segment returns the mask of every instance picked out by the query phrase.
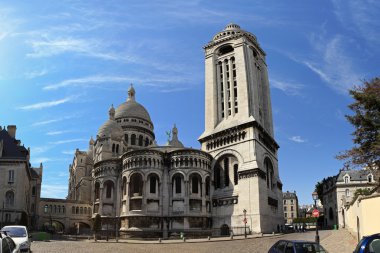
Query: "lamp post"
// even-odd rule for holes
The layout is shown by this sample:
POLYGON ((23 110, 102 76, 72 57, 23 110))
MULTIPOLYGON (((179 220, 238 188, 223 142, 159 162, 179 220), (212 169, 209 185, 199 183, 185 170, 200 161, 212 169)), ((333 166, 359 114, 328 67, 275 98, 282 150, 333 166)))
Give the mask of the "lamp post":
POLYGON ((244 218, 244 237, 247 238, 246 224, 247 222, 246 215, 246 211, 247 213, 246 209, 243 210, 244 218))
MULTIPOLYGON (((316 225, 316 232, 315 241, 318 245, 320 241, 319 237, 318 228, 318 218, 317 216, 316 225)), ((316 203, 318 199, 318 194, 317 192, 313 192, 312 195, 312 197, 314 201, 314 206, 316 210, 317 208, 317 207, 316 203)))

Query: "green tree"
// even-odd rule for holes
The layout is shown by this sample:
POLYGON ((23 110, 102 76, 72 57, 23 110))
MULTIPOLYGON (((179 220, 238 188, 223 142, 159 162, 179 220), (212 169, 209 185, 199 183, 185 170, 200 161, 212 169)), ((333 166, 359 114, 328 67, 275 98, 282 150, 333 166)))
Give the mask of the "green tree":
POLYGON ((347 120, 354 126, 355 130, 352 134, 354 146, 350 149, 340 153, 337 158, 341 160, 345 160, 345 166, 350 167, 365 167, 373 171, 377 168, 380 168, 380 78, 375 78, 370 81, 364 81, 360 86, 356 86, 348 92, 350 93, 355 102, 348 106, 353 111, 353 115, 346 115, 347 120))
POLYGON ((97 241, 97 233, 101 228, 101 216, 98 214, 96 214, 95 218, 93 220, 93 225, 92 229, 94 233, 94 240, 97 241))

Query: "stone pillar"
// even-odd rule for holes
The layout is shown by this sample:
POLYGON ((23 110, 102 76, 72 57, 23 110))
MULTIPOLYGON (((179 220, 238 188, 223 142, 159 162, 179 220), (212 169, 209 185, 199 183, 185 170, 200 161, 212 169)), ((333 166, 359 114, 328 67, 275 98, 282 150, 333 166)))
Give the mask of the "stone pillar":
POLYGON ((202 208, 201 212, 204 214, 206 214, 207 210, 206 209, 206 184, 203 180, 202 182, 202 192, 201 190, 202 196, 201 195, 202 199, 202 208))
POLYGON ((147 192, 148 190, 146 186, 146 182, 147 182, 145 178, 144 177, 143 181, 142 196, 143 194, 142 199, 142 205, 141 210, 146 213, 147 211, 147 200, 148 192, 147 192))

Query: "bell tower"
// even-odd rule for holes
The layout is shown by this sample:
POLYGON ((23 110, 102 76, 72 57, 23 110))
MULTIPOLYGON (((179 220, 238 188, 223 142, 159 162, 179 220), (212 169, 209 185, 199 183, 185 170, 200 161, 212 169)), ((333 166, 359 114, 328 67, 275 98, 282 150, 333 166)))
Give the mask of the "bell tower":
POLYGON ((269 82, 265 58, 266 54, 260 46, 255 35, 241 29, 237 24, 228 24, 223 31, 217 33, 209 43, 204 46, 205 54, 205 130, 199 139, 202 149, 214 157, 213 166, 213 228, 225 227, 238 227, 243 224, 243 211, 246 210, 247 225, 252 232, 271 232, 276 231, 278 226, 283 225, 282 194, 282 184, 279 178, 277 152, 279 147, 274 138, 269 82))

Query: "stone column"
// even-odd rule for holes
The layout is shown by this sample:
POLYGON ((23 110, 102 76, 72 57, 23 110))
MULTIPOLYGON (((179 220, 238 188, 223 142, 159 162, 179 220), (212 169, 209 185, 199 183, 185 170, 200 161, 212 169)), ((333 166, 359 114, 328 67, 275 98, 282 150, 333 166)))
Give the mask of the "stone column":
POLYGON ((202 196, 201 194, 202 200, 202 208, 201 212, 204 214, 206 214, 206 185, 204 181, 202 181, 202 192, 201 190, 202 196))
POLYGON ((103 204, 103 184, 102 184, 99 189, 99 205, 98 212, 101 216, 103 214, 102 210, 103 204))

